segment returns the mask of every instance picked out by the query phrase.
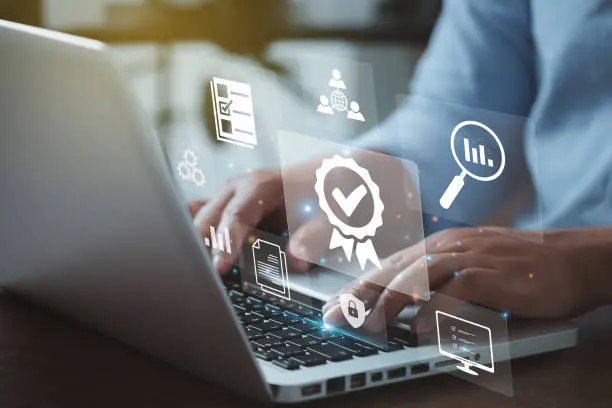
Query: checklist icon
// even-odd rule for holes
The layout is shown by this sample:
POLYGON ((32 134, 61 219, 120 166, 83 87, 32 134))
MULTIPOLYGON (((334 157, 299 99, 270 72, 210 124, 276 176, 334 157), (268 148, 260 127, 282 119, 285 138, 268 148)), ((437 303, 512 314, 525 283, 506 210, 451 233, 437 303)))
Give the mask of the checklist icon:
POLYGON ((256 133, 251 86, 247 83, 239 82, 215 77, 210 83, 214 109, 215 123, 218 140, 250 148, 257 146, 257 137, 256 133))

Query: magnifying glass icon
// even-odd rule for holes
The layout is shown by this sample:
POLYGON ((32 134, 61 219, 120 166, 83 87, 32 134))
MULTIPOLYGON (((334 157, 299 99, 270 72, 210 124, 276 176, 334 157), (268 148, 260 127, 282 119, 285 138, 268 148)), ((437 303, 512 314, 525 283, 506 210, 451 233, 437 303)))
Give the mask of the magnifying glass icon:
MULTIPOLYGON (((465 182, 465 177, 469 175, 472 178, 476 180, 486 182, 495 180, 501 175, 505 167, 506 160, 504 148, 498 136, 487 126, 477 121, 464 121, 456 126, 453 131, 451 136, 450 143, 453 156, 456 162, 462 171, 460 175, 454 177, 440 199, 440 205, 445 209, 449 209, 464 186, 465 182), (474 174, 465 168, 463 164, 458 158, 455 147, 455 137, 460 130, 468 126, 476 126, 484 130, 492 136, 499 146, 501 154, 501 163, 499 168, 495 174, 485 177, 474 174)), ((484 152, 481 146, 481 158, 480 163, 484 166, 484 152)), ((468 150, 466 141, 466 159, 469 158, 468 150)), ((474 162, 477 163, 476 157, 473 157, 474 162)))

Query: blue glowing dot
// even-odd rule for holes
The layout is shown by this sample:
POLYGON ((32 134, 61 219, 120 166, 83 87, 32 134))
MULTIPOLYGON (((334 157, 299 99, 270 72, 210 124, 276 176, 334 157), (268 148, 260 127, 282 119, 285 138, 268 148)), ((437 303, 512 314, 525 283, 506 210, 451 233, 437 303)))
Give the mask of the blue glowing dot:
POLYGON ((303 200, 299 205, 299 211, 300 213, 303 218, 309 218, 314 214, 315 210, 315 208, 312 201, 310 200, 303 200))
POLYGON ((238 274, 239 272, 239 268, 237 267, 233 267, 232 269, 232 273, 234 274, 238 274))
POLYGON ((454 271, 453 274, 456 278, 458 276, 460 275, 460 271, 454 271))
POLYGON ((229 169, 230 168, 234 168, 234 164, 235 163, 231 162, 229 163, 228 164, 229 169))
POLYGON ((326 262, 326 258, 321 258, 319 261, 320 264, 325 264, 326 262))
POLYGON ((331 326, 331 325, 327 323, 323 323, 323 326, 322 326, 324 330, 333 330, 333 326, 331 326))
POLYGON ((509 319, 511 315, 509 311, 505 311, 501 313, 502 319, 503 317, 506 321, 507 320, 509 319))
POLYGON ((433 260, 433 256, 431 255, 427 255, 426 258, 427 261, 430 262, 433 260))
POLYGON ((457 245, 460 246, 461 246, 461 241, 457 241, 457 245))

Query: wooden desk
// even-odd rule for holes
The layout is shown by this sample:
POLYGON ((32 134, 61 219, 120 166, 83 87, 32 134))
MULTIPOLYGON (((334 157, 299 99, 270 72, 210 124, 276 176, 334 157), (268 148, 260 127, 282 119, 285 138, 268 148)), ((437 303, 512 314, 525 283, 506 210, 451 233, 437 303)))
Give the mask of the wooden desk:
MULTIPOLYGON (((0 408, 27 407, 63 408, 80 407, 215 407, 249 407, 253 404, 214 387, 199 379, 125 347, 118 343, 51 314, 35 306, 5 294, 0 294, 0 408)), ((592 408, 612 406, 612 310, 608 309, 582 320, 586 328, 581 334, 581 345, 574 349, 513 362, 515 385, 515 398, 507 398, 446 375, 438 376, 325 400, 301 406, 366 408, 380 407, 509 408, 513 407, 536 408, 592 408)))

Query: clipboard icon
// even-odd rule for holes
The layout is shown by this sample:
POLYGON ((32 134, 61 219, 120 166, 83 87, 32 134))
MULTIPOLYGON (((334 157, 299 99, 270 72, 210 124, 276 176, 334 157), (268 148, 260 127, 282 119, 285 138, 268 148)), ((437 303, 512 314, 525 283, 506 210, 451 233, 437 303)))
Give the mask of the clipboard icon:
POLYGON ((241 82, 214 77, 210 83, 213 102, 217 139, 221 141, 253 149, 258 145, 255 124, 252 92, 250 84, 241 82))

